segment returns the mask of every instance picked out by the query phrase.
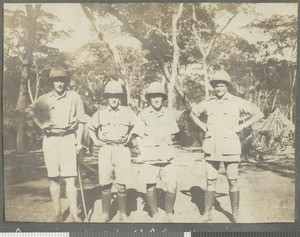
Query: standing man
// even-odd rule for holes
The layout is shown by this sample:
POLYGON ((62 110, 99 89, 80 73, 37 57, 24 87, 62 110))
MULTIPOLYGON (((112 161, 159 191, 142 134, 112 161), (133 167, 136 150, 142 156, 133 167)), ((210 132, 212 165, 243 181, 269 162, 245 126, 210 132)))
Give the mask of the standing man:
POLYGON ((77 175, 77 164, 76 155, 82 148, 81 142, 83 129, 85 122, 85 117, 83 105, 81 98, 76 92, 67 90, 70 80, 65 69, 61 67, 54 67, 50 73, 49 80, 53 87, 51 92, 41 96, 33 103, 29 107, 26 112, 31 116, 36 123, 44 131, 43 146, 43 152, 50 182, 50 191, 55 213, 54 222, 63 222, 63 217, 61 207, 61 194, 60 179, 63 178, 66 183, 66 194, 69 206, 70 214, 66 221, 71 222, 82 222, 78 216, 77 207, 77 189, 75 186, 75 178, 77 175))
POLYGON ((123 90, 120 84, 114 80, 107 83, 104 92, 104 97, 108 99, 108 106, 105 108, 97 111, 92 117, 89 124, 90 137, 97 146, 101 146, 99 152, 98 158, 99 172, 99 182, 102 187, 102 211, 101 222, 108 222, 110 218, 111 190, 113 181, 113 173, 115 173, 116 180, 118 191, 118 199, 119 221, 123 223, 126 219, 127 201, 126 184, 128 183, 131 160, 130 150, 127 146, 129 139, 129 134, 134 124, 136 115, 129 107, 119 105, 123 95, 123 90))
POLYGON ((147 201, 153 216, 153 220, 157 222, 162 221, 159 214, 158 209, 156 189, 157 179, 159 178, 166 183, 167 191, 165 198, 165 221, 172 222, 173 216, 173 209, 176 197, 177 185, 176 170, 174 165, 170 161, 175 158, 174 148, 172 144, 172 136, 180 131, 172 112, 163 106, 163 102, 168 99, 162 84, 158 82, 153 82, 148 87, 145 95, 146 99, 151 105, 139 113, 136 124, 131 133, 136 136, 137 143, 140 154, 140 162, 144 164, 141 165, 140 173, 146 185, 146 193, 147 201))
POLYGON ((207 184, 205 195, 205 208, 203 218, 204 223, 212 221, 211 211, 214 204, 215 196, 215 189, 220 162, 224 162, 229 186, 229 193, 231 204, 233 221, 238 223, 239 206, 238 169, 241 152, 241 145, 238 134, 242 129, 255 123, 264 117, 263 113, 256 106, 245 100, 228 93, 233 89, 228 73, 222 70, 215 73, 210 83, 214 89, 216 95, 202 102, 193 108, 190 115, 192 120, 202 129, 206 132, 202 148, 205 153, 207 184), (251 115, 250 119, 240 124, 239 125, 240 113, 246 113, 251 115), (204 113, 207 117, 207 124, 203 123, 198 117, 204 113))

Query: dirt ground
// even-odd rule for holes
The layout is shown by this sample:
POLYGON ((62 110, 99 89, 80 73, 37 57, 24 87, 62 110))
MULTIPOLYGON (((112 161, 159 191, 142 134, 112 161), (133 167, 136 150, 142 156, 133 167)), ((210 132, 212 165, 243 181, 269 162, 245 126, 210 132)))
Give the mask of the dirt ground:
MULTIPOLYGON (((294 158, 280 158, 258 161, 244 157, 240 167, 239 185, 241 194, 240 201, 240 222, 245 223, 282 222, 294 222, 295 194, 294 169, 294 158)), ((7 153, 4 157, 5 206, 5 220, 16 222, 49 222, 53 214, 44 161, 41 153, 33 153, 27 156, 19 157, 7 153)), ((193 152, 177 148, 178 155, 174 162, 177 168, 178 182, 177 198, 175 204, 175 214, 174 221, 181 223, 200 223, 200 212, 202 215, 204 207, 205 171, 204 167, 203 154, 198 151, 193 152)), ((133 163, 130 172, 132 181, 128 186, 128 223, 152 222, 148 212, 149 210, 145 202, 145 188, 139 179, 139 165, 133 163)), ((98 222, 101 211, 100 189, 97 185, 97 176, 86 169, 82 169, 85 190, 84 194, 88 212, 90 212, 90 222, 98 222)), ((223 167, 218 178, 216 200, 213 212, 213 223, 231 223, 230 213, 231 211, 228 193, 228 185, 223 167)), ((111 222, 117 222, 116 186, 113 186, 114 196, 111 207, 111 222)), ((164 209, 163 201, 165 192, 164 183, 158 182, 158 196, 161 213, 164 209)), ((64 193, 62 193, 62 205, 65 211, 63 216, 68 217, 67 201, 64 193)), ((96 160, 92 157, 86 158, 85 162, 96 168, 96 160)), ((83 210, 80 215, 84 219, 83 210)))

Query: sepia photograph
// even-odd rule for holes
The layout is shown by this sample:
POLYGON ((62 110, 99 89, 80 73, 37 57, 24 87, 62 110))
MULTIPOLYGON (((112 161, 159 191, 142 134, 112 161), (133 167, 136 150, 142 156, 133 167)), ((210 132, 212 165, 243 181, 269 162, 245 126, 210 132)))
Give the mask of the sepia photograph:
POLYGON ((295 146, 298 14, 298 3, 226 3, 222 2, 164 3, 3 3, 3 77, 2 81, 4 222, 127 223, 295 223, 295 204, 295 146))

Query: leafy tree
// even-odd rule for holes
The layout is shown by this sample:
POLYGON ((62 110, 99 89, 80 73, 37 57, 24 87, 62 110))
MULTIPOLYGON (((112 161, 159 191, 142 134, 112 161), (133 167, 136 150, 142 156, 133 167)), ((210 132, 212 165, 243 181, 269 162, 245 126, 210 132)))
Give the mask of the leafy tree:
POLYGON ((5 8, 4 17, 4 74, 3 83, 4 87, 8 86, 11 90, 4 90, 4 107, 7 123, 12 124, 16 127, 17 152, 21 153, 26 150, 26 129, 25 116, 24 112, 29 103, 37 98, 39 94, 44 93, 40 89, 42 84, 46 85, 46 79, 52 66, 64 60, 64 55, 54 48, 49 45, 54 39, 68 37, 70 32, 64 31, 55 31, 54 26, 59 19, 52 14, 43 11, 40 4, 36 4, 35 8, 31 5, 25 5, 26 11, 20 10, 11 11, 5 8), (18 118, 14 122, 13 118, 18 118))
MULTIPOLYGON (((171 77, 171 71, 169 67, 172 62, 173 57, 172 53, 174 48, 172 42, 170 41, 172 29, 172 18, 178 11, 178 4, 163 4, 155 3, 156 4, 143 3, 139 4, 85 4, 83 5, 93 11, 100 12, 102 13, 99 15, 110 15, 115 17, 122 25, 123 32, 125 32, 140 41, 143 48, 149 52, 147 58, 155 59, 166 81, 170 81, 171 77), (167 32, 163 31, 167 29, 167 32)), ((175 84, 175 89, 180 95, 186 107, 189 108, 190 106, 186 97, 180 87, 178 83, 175 84)))
POLYGON ((285 83, 288 85, 287 94, 285 94, 290 96, 287 100, 289 107, 289 119, 294 121, 296 94, 296 60, 297 38, 298 25, 296 16, 288 15, 283 16, 281 15, 273 15, 271 18, 255 21, 247 26, 247 29, 259 32, 267 36, 267 40, 259 42, 258 44, 262 53, 262 63, 269 66, 269 70, 272 68, 273 73, 272 77, 277 78, 276 85, 280 84, 284 87, 279 88, 285 90, 286 87, 280 83, 285 83), (274 65, 275 61, 277 65, 274 65))

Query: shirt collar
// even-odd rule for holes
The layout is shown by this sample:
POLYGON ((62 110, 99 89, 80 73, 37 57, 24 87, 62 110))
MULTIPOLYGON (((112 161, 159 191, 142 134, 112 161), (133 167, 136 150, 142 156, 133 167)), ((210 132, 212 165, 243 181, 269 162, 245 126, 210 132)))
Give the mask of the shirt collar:
POLYGON ((108 104, 107 108, 109 112, 110 112, 114 111, 115 112, 120 111, 120 107, 122 106, 119 105, 116 110, 115 110, 109 105, 108 104))
POLYGON ((212 96, 211 98, 217 101, 230 100, 234 99, 233 98, 233 94, 232 96, 228 91, 222 98, 221 100, 218 100, 216 96, 212 96))
POLYGON ((50 95, 51 97, 55 97, 57 100, 66 96, 67 92, 67 91, 66 89, 62 95, 58 95, 56 91, 54 90, 53 90, 50 95))
POLYGON ((155 110, 150 104, 149 108, 149 112, 154 114, 157 115, 161 115, 165 113, 164 107, 162 107, 159 111, 155 110))

